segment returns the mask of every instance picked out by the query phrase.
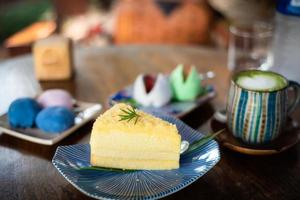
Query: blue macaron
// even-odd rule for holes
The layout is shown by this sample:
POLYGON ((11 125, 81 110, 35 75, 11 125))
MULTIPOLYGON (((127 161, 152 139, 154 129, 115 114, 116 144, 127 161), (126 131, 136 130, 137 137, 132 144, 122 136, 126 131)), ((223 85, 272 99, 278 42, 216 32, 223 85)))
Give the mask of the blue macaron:
POLYGON ((37 127, 45 132, 50 133, 60 133, 68 129, 74 125, 74 122, 75 116, 74 112, 64 107, 58 106, 54 106, 56 107, 49 107, 44 109, 37 115, 36 119, 36 123, 37 127))
POLYGON ((8 120, 11 127, 16 128, 30 128, 34 126, 36 117, 42 108, 41 107, 34 99, 30 98, 19 98, 11 103, 8 110, 8 120))

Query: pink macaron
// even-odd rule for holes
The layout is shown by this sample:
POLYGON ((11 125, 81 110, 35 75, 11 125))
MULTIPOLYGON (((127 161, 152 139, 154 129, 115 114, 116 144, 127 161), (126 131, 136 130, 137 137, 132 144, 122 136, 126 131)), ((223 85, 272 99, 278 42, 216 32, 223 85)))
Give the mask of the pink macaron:
POLYGON ((72 109, 73 105, 73 99, 69 92, 66 91, 61 89, 50 89, 45 91, 37 98, 38 103, 42 106, 42 107, 47 108, 47 107, 60 106, 70 109, 72 109))

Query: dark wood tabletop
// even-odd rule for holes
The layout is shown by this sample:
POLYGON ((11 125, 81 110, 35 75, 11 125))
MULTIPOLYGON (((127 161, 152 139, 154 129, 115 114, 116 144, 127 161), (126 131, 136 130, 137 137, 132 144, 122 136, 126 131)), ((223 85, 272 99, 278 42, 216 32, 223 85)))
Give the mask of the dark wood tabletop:
MULTIPOLYGON (((215 85, 218 94, 216 98, 210 102, 205 104, 186 116, 182 120, 192 127, 206 133, 210 131, 209 120, 215 111, 224 108, 230 74, 226 68, 226 52, 196 47, 168 46, 122 46, 120 47, 92 48, 77 48, 75 52, 75 72, 74 77, 71 81, 49 82, 41 82, 43 89, 56 88, 62 88, 68 90, 79 100, 94 102, 100 102, 107 110, 107 97, 114 92, 133 82, 139 73, 154 73, 161 72, 168 73, 179 63, 196 66, 200 72, 214 71, 216 77, 205 82, 215 85)), ((221 147, 221 160, 213 169, 191 185, 180 191, 165 198, 166 199, 247 199, 300 199, 300 143, 292 148, 278 155, 266 156, 247 156, 221 147)), ((54 146, 45 146, 21 140, 4 134, 0 134, 0 199, 24 199, 28 200, 39 199, 90 199, 75 188, 64 179, 53 166, 51 160, 58 145, 70 145, 80 143, 88 143, 93 122, 90 122, 54 146)), ((300 109, 294 113, 294 119, 300 120, 300 109)), ((29 59, 29 63, 33 66, 30 55, 18 59, 29 59)), ((12 59, 5 62, 13 62, 12 59)))

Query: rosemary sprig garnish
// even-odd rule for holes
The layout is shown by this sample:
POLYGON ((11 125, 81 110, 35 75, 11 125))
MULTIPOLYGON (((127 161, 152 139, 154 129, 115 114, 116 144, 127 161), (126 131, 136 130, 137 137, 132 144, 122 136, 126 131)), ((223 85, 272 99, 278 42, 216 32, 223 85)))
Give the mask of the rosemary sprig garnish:
POLYGON ((210 141, 225 130, 226 129, 222 129, 216 132, 217 133, 209 134, 196 141, 191 144, 190 145, 188 149, 183 153, 187 153, 192 151, 196 149, 210 141))
POLYGON ((134 124, 136 124, 140 116, 136 111, 136 109, 132 107, 124 109, 120 109, 123 113, 118 116, 120 117, 119 121, 125 121, 129 122, 133 119, 135 119, 134 124))

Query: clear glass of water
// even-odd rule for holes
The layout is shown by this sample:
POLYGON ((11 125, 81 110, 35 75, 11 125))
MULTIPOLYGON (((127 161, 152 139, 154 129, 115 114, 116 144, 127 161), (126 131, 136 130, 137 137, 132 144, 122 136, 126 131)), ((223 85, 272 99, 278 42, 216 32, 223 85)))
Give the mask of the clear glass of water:
POLYGON ((273 30, 273 26, 271 23, 261 22, 257 22, 250 25, 249 24, 231 25, 229 29, 230 33, 228 52, 228 68, 234 73, 244 70, 251 69, 255 69, 268 70, 273 64, 273 57, 271 49, 272 43, 273 30))

